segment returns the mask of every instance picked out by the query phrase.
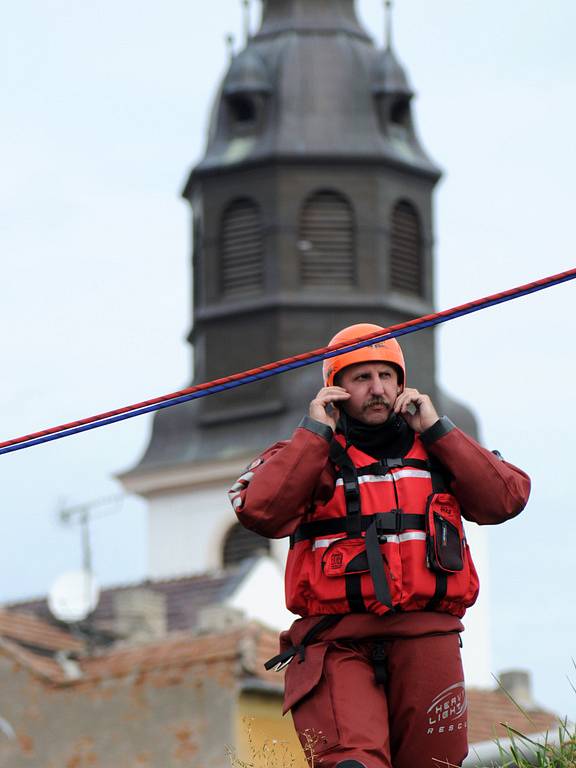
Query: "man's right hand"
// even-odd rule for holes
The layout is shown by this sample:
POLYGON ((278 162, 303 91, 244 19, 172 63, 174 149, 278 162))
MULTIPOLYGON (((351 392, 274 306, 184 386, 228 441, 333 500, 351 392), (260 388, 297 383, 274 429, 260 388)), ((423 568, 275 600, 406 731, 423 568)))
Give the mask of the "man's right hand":
POLYGON ((340 416, 340 411, 336 404, 340 401, 344 401, 350 398, 350 394, 343 388, 336 386, 322 388, 311 402, 309 408, 309 416, 314 419, 330 427, 335 431, 338 420, 340 416))

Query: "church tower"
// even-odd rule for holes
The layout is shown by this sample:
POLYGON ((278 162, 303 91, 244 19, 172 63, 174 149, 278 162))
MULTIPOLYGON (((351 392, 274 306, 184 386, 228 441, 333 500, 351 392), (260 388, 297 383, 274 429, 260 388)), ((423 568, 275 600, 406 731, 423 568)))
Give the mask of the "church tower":
MULTIPOLYGON (((433 191, 442 173, 421 145, 414 122, 412 87, 389 39, 383 49, 376 46, 358 21, 354 0, 264 0, 260 28, 231 60, 214 102, 205 155, 191 172, 183 193, 193 211, 193 322, 189 337, 196 384, 325 345, 337 330, 355 322, 372 322, 386 327, 434 311, 433 191)), ((270 444, 290 436, 322 382, 318 364, 156 413, 150 443, 138 466, 120 477, 128 490, 148 498, 150 526, 150 578, 160 578, 225 566, 255 545, 236 526, 225 492, 250 458, 270 444)), ((477 433, 471 412, 444 396, 437 388, 435 338, 433 329, 403 337, 409 384, 429 393, 440 409, 468 432, 477 433)), ((283 543, 260 542, 262 546, 281 559, 283 543)))

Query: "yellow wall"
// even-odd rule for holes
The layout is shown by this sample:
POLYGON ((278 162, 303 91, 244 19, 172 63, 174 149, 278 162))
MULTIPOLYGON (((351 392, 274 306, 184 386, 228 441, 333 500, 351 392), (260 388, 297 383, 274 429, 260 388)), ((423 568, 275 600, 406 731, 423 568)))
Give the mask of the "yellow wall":
MULTIPOLYGON (((240 694, 236 719, 236 742, 237 758, 257 768, 303 768, 307 766, 302 748, 295 731, 290 713, 283 717, 281 713, 282 697, 249 692, 240 694)), ((242 768, 238 764, 235 768, 242 768)))

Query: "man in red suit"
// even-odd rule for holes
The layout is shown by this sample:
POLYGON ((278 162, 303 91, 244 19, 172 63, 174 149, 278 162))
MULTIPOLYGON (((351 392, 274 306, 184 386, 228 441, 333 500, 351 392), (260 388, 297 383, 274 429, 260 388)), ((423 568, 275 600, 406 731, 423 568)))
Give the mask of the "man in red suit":
MULTIPOLYGON (((286 599, 288 608, 300 617, 281 637, 281 654, 273 661, 286 668, 285 711, 290 710, 302 740, 313 738, 315 758, 326 768, 436 768, 440 765, 460 766, 467 753, 467 710, 460 650, 461 617, 477 597, 479 585, 464 531, 463 519, 479 524, 497 524, 516 516, 527 503, 531 483, 525 473, 480 445, 437 412, 429 396, 406 386, 406 368, 400 345, 392 338, 324 361, 324 383, 290 441, 274 444, 252 463, 229 492, 238 519, 251 530, 272 538, 290 536, 291 545, 286 568, 286 599)), ((360 324, 343 329, 330 343, 350 341, 379 330, 379 326, 360 324)))

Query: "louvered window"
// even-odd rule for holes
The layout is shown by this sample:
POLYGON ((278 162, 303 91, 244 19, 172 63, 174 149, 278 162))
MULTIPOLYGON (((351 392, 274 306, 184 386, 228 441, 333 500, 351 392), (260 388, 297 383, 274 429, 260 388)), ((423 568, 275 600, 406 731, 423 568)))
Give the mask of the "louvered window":
POLYGON ((348 287, 355 284, 356 279, 354 214, 349 201, 341 194, 331 191, 323 191, 313 194, 304 204, 301 214, 298 247, 300 255, 300 278, 302 286, 331 288, 348 287))
POLYGON ((260 555, 270 553, 270 540, 245 528, 241 524, 237 523, 231 527, 226 536, 223 547, 223 565, 226 567, 238 564, 246 559, 260 555))
POLYGON ((249 295, 261 292, 263 287, 263 235, 260 208, 250 199, 240 199, 231 203, 226 209, 223 215, 221 233, 221 284, 222 294, 227 297, 249 295))
POLYGON ((422 248, 419 218, 415 207, 407 201, 402 201, 396 204, 392 214, 390 242, 390 289, 421 296, 423 292, 422 248))

